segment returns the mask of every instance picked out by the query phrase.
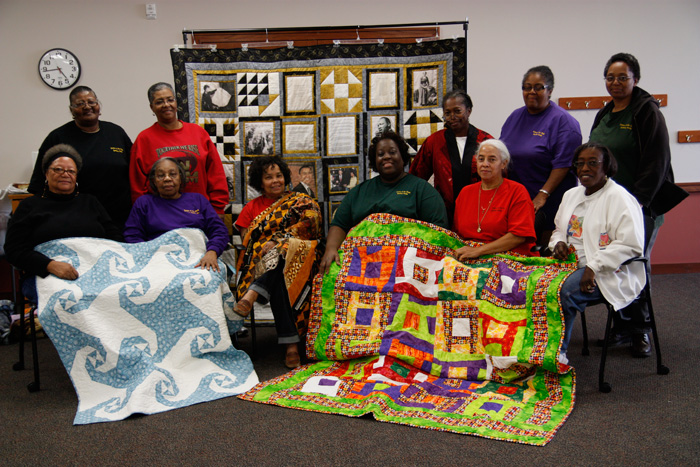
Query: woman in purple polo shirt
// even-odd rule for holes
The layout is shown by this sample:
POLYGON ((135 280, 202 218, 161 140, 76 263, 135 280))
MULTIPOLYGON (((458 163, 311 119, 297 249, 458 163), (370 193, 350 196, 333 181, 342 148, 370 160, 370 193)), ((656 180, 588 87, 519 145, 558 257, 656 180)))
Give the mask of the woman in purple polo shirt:
POLYGON ((527 190, 533 202, 535 213, 535 227, 538 245, 546 246, 554 226, 554 218, 564 193, 576 185, 576 178, 571 169, 575 149, 581 144, 582 138, 579 123, 566 111, 551 101, 554 84, 554 75, 548 66, 538 66, 530 69, 525 73, 521 84, 524 106, 513 111, 502 127, 500 138, 506 145, 511 155, 511 164, 508 171, 508 178, 523 184, 527 190))
POLYGON ((228 230, 208 200, 201 193, 183 193, 185 174, 184 168, 173 158, 165 157, 154 163, 148 175, 150 188, 153 194, 145 194, 137 199, 125 224, 124 237, 127 243, 137 243, 151 240, 171 230, 179 228, 198 228, 207 235, 207 251, 196 266, 207 269, 219 270, 217 258, 228 245, 229 237, 228 230))

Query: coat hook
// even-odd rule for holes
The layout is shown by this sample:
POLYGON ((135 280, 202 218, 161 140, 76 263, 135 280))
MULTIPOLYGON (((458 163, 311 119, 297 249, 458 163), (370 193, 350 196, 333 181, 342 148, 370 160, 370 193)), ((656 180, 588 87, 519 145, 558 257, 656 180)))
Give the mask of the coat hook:
POLYGON ((603 107, 605 107, 607 105, 608 101, 604 100, 602 102, 603 107))
POLYGON ((566 101, 566 105, 568 109, 571 109, 571 106, 572 102, 570 101, 566 101))
POLYGON ((663 99, 657 99, 658 104, 661 105, 663 104, 663 99))
POLYGON ((588 110, 590 102, 590 101, 585 101, 584 104, 585 102, 585 106, 588 110))
POLYGON ((691 142, 692 138, 690 134, 687 134, 686 137, 686 142, 691 142))

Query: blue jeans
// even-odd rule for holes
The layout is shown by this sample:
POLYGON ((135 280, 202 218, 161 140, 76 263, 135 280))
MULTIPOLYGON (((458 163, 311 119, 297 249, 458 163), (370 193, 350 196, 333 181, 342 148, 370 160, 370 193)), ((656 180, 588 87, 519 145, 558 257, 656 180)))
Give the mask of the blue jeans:
POLYGON ((597 287, 590 293, 580 291, 580 282, 586 267, 578 269, 567 278, 562 286, 560 293, 561 304, 565 322, 565 328, 564 339, 562 344, 561 353, 565 354, 567 352, 571 336, 573 326, 577 312, 583 312, 588 304, 601 301, 603 297, 598 287, 597 287))

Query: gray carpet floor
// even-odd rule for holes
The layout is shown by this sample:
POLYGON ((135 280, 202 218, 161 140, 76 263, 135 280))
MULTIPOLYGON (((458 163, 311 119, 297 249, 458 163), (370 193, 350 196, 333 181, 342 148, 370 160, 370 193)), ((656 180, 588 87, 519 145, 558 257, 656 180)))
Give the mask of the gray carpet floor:
MULTIPOLYGON (((700 274, 653 275, 654 303, 665 364, 672 370, 668 376, 656 375, 655 358, 631 359, 628 347, 610 350, 606 378, 613 388, 611 394, 598 393, 597 380, 600 349, 593 346, 590 357, 581 356, 580 320, 576 321, 569 357, 576 370, 576 403, 572 414, 551 442, 544 448, 377 422, 370 417, 353 418, 300 411, 242 401, 233 397, 149 416, 135 416, 123 421, 82 426, 71 425, 78 404, 74 389, 49 339, 42 339, 39 344, 42 391, 30 394, 25 387, 32 377, 31 369, 17 372, 10 369, 17 358, 18 345, 0 346, 0 465, 458 465, 512 465, 518 463, 541 465, 700 465, 700 379, 698 375, 700 348, 699 304, 700 274)), ((258 355, 254 363, 261 381, 286 372, 273 328, 258 328, 258 355)), ((590 340, 602 337, 605 313, 601 306, 587 310, 590 340)), ((242 349, 251 351, 251 338, 240 340, 242 349)))

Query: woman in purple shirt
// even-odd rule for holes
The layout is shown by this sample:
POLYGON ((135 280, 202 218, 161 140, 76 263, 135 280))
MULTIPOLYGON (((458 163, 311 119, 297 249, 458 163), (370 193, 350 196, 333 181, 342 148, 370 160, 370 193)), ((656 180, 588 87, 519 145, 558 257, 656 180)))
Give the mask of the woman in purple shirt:
POLYGON ((176 228, 196 228, 202 230, 207 236, 207 251, 196 266, 219 271, 217 259, 229 243, 228 230, 207 199, 201 193, 183 193, 185 174, 184 168, 173 158, 165 157, 153 164, 149 174, 149 183, 152 194, 145 194, 137 199, 125 224, 124 237, 126 242, 133 243, 148 241, 176 228))
POLYGON ((511 155, 511 162, 507 177, 524 185, 533 201, 536 217, 535 225, 538 244, 546 246, 554 226, 554 218, 564 193, 576 185, 576 178, 571 169, 574 151, 583 142, 579 123, 566 111, 550 101, 554 86, 554 75, 548 66, 538 66, 530 69, 524 75, 521 86, 525 106, 517 109, 509 116, 502 128, 500 138, 506 145, 511 155))

